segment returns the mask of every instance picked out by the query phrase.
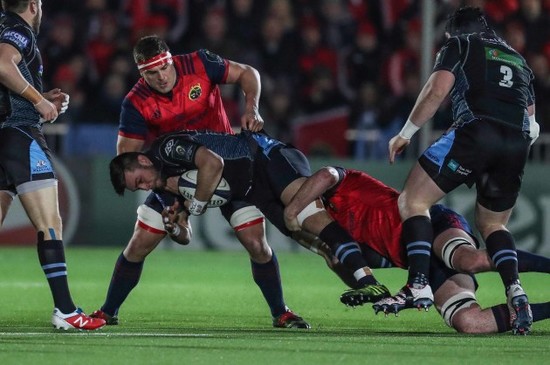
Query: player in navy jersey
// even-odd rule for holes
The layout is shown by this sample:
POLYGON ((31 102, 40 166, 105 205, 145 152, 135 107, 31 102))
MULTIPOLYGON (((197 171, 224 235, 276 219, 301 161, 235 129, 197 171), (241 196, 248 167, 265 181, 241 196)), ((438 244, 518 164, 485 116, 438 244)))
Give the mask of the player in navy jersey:
MULTIPOLYGON (((361 171, 330 166, 322 168, 306 180, 285 209, 285 220, 289 222, 295 221, 298 213, 311 202, 322 196, 325 208, 329 213, 359 244, 368 265, 372 268, 400 267, 406 269, 408 265, 406 251, 400 242, 402 226, 397 203, 399 192, 361 171)), ((441 205, 435 205, 430 210, 434 232, 434 242, 430 268, 430 284, 435 294, 435 305, 447 324, 460 332, 471 333, 484 333, 503 332, 511 329, 510 316, 506 303, 482 310, 476 300, 475 294, 477 287, 474 277, 467 274, 489 271, 494 271, 494 265, 486 251, 478 248, 478 243, 465 219, 457 213, 441 205)), ((550 259, 518 250, 518 260, 519 270, 523 272, 539 272, 550 273, 550 259)), ((406 297, 400 297, 401 301, 397 303, 391 298, 383 299, 374 305, 375 311, 392 312, 397 313, 396 307, 405 305, 406 297)), ((550 302, 538 304, 532 304, 534 320, 548 319, 550 315, 550 302)), ((361 290, 349 290, 342 297, 344 303, 353 306, 363 304, 361 290)))
MULTIPOLYGON (((293 227, 287 228, 284 219, 284 207, 310 174, 309 162, 300 151, 262 133, 244 131, 238 135, 208 132, 184 131, 177 133, 171 133, 157 139, 148 151, 144 153, 133 152, 122 154, 112 160, 110 167, 113 186, 118 194, 123 194, 125 189, 134 190, 152 190, 156 192, 166 191, 179 195, 178 180, 185 171, 197 169, 197 185, 194 196, 181 204, 190 215, 202 215, 222 176, 231 188, 231 198, 244 201, 258 207, 274 226, 287 236, 297 230, 293 227)), ((334 256, 349 272, 348 277, 354 282, 349 286, 361 288, 366 301, 376 301, 389 295, 388 288, 377 282, 362 256, 358 245, 350 235, 331 218, 323 208, 319 200, 307 205, 298 215, 300 222, 314 215, 303 228, 307 232, 316 236, 329 247, 334 256)), ((188 225, 177 228, 179 242, 186 244, 189 240, 188 225), (180 237, 180 228, 184 235, 180 237)))
MULTIPOLYGON (((134 48, 134 58, 141 77, 122 102, 117 147, 117 154, 134 151, 142 151, 152 139, 167 133, 182 130, 206 130, 232 134, 233 130, 224 109, 218 84, 238 84, 245 95, 245 108, 241 121, 242 130, 260 131, 264 123, 258 109, 261 87, 258 72, 252 67, 225 59, 204 49, 183 55, 171 55, 167 44, 157 36, 147 36, 138 41, 134 48)), ((249 253, 253 276, 270 308, 274 327, 309 328, 309 324, 290 310, 285 304, 277 258, 266 239, 264 217, 256 207, 242 201, 235 200, 219 209, 233 228, 238 239, 249 253)), ((119 308, 139 281, 145 258, 170 231, 166 231, 161 214, 164 208, 172 206, 178 197, 165 192, 151 194, 138 209, 138 216, 133 235, 126 247, 117 260, 105 302, 93 315, 107 320, 107 324, 117 324, 119 308)))
POLYGON ((405 295, 415 298, 428 296, 432 293, 424 290, 433 236, 429 210, 432 205, 461 184, 471 187, 475 184, 477 190, 476 225, 486 243, 487 250, 504 284, 514 333, 527 334, 530 330, 532 318, 528 300, 519 280, 517 257, 514 239, 506 227, 519 193, 530 146, 539 134, 539 128, 534 116, 533 74, 522 56, 508 45, 489 28, 479 8, 465 7, 457 10, 447 21, 446 30, 447 41, 437 55, 433 72, 423 88, 404 127, 389 143, 390 162, 409 145, 411 136, 432 117, 448 93, 452 101, 453 121, 452 127, 423 153, 409 175, 399 199, 399 209, 403 224, 403 241, 409 250, 409 263, 419 274, 410 277, 402 291, 405 295))
POLYGON ((39 260, 50 287, 55 307, 52 316, 52 324, 59 329, 72 329, 95 330, 105 325, 105 320, 91 318, 83 313, 81 309, 76 307, 71 297, 67 281, 67 270, 62 239, 62 224, 58 204, 57 181, 53 167, 51 155, 42 131, 42 122, 52 122, 68 108, 69 97, 59 89, 54 89, 42 94, 42 77, 43 67, 41 57, 36 43, 42 16, 42 0, 2 0, 2 7, 5 12, 0 12, 0 223, 3 223, 13 199, 17 195, 37 233, 37 248, 39 260))

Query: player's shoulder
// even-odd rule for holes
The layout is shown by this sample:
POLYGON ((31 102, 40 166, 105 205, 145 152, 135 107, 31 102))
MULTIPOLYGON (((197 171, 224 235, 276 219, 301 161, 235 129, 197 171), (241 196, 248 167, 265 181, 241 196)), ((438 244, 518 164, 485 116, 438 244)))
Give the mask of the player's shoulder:
POLYGON ((149 98, 154 96, 154 94, 149 86, 148 86, 143 78, 140 78, 128 93, 125 98, 125 99, 130 101, 134 104, 138 104, 144 102, 149 98))
POLYGON ((12 45, 21 51, 28 49, 28 47, 34 44, 35 40, 35 36, 32 30, 27 25, 17 21, 11 17, 3 13, 2 20, 0 27, 0 43, 8 43, 12 45))

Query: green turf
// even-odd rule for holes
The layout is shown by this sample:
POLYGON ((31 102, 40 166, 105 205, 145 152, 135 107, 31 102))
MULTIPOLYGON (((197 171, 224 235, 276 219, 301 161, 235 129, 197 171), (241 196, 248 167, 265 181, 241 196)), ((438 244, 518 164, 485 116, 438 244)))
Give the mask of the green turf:
MULTIPOLYGON (((35 249, 13 249, 1 248, 0 256, 0 364, 258 364, 262 365, 311 364, 409 364, 413 365, 446 364, 545 364, 550 356, 550 321, 536 322, 530 336, 523 337, 507 334, 489 335, 459 335, 445 325, 434 309, 427 312, 405 311, 398 317, 375 316, 369 306, 351 310, 339 303, 338 297, 345 288, 325 266, 321 258, 309 253, 279 254, 287 304, 311 323, 313 330, 272 329, 270 315, 257 288, 251 278, 248 258, 244 252, 221 253, 180 250, 157 250, 147 260, 141 282, 121 309, 119 326, 111 326, 92 333, 54 331, 49 323, 52 305, 45 279, 39 267, 35 249)), ((75 301, 89 313, 98 308, 103 301, 114 263, 121 249, 94 249, 68 248, 66 253, 69 269, 69 279, 75 301)), ((479 301, 484 306, 495 305, 504 299, 502 286, 497 274, 480 275, 479 301)), ((549 301, 548 276, 541 274, 523 274, 522 279, 532 302, 549 301)), ((393 293, 405 282, 405 271, 391 269, 374 271, 393 293)))

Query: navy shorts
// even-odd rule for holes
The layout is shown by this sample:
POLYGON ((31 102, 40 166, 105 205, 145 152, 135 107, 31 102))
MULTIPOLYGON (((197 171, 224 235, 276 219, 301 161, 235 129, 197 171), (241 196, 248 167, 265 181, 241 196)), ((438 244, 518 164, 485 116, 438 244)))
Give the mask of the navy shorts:
POLYGON ((53 166, 50 152, 43 134, 38 128, 32 127, 21 126, 17 127, 8 127, 0 129, 0 190, 8 190, 16 193, 16 187, 26 182, 56 178, 53 166))
POLYGON ((514 206, 520 190, 523 174, 529 151, 529 141, 524 137, 523 132, 497 123, 484 120, 476 120, 456 129, 452 129, 443 135, 427 149, 419 159, 419 163, 428 174, 446 194, 462 184, 466 184, 470 188, 475 182, 477 191, 477 201, 487 209, 498 212, 508 210, 514 206))

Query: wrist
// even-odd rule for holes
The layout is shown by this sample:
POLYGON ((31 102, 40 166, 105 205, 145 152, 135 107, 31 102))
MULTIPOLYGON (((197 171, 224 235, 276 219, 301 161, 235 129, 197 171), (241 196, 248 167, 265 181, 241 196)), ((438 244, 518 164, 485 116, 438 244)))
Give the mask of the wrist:
POLYGON ((203 214, 206 209, 207 205, 208 202, 204 201, 197 200, 196 198, 193 198, 188 208, 189 213, 192 215, 199 215, 203 214))
POLYGON ((35 106, 45 100, 45 99, 41 93, 37 91, 34 87, 27 83, 27 84, 20 93, 21 96, 28 100, 35 106))
POLYGON ((415 133, 421 128, 415 124, 409 119, 408 118, 405 124, 399 133, 399 137, 410 140, 415 133))

